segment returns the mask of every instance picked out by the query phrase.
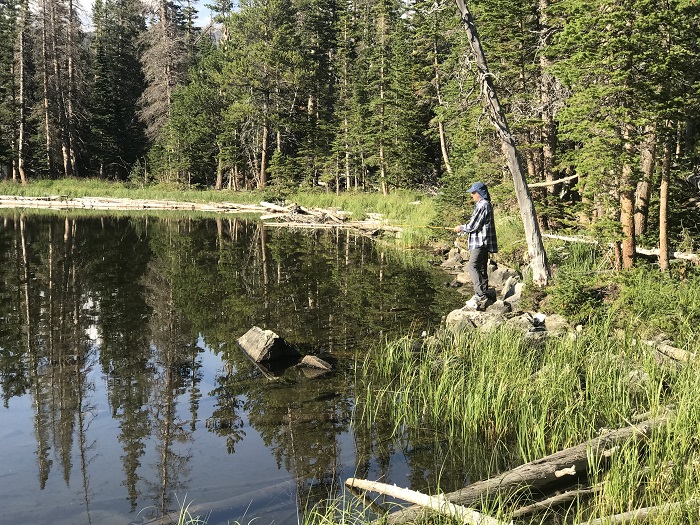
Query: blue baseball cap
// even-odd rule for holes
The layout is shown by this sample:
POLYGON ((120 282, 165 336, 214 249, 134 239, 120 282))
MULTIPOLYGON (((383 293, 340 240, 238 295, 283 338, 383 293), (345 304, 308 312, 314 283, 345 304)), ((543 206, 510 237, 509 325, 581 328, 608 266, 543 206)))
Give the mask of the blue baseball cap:
POLYGON ((486 185, 482 182, 474 182, 468 190, 469 193, 479 192, 482 190, 486 189, 486 185))

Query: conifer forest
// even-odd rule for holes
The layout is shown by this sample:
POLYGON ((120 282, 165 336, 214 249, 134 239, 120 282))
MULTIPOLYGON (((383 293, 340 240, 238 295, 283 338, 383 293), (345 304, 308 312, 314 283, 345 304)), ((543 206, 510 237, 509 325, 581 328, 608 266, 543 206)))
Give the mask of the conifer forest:
MULTIPOLYGON (((499 134, 483 104, 483 79, 478 75, 460 11, 452 0, 211 0, 212 22, 199 28, 196 5, 184 0, 95 0, 87 14, 76 0, 0 0, 0 178, 23 182, 34 179, 88 178, 234 190, 267 188, 279 192, 316 187, 335 192, 417 189, 457 199, 472 180, 482 180, 493 186, 501 201, 513 198, 499 134)), ((650 245, 657 245, 669 227, 678 242, 695 234, 698 225, 677 215, 697 208, 700 189, 700 5, 694 0, 480 0, 468 3, 488 62, 490 74, 518 149, 519 158, 544 229, 583 224, 611 240, 653 235, 650 245)))

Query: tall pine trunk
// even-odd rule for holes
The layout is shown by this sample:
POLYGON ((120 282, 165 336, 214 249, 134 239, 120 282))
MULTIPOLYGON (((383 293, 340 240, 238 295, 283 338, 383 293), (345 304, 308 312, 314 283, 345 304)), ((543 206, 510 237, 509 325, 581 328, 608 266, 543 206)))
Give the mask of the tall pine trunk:
POLYGON ((260 156, 259 184, 259 188, 262 189, 267 186, 267 155, 269 136, 269 124, 266 118, 263 124, 262 135, 262 140, 260 156))
POLYGON ((670 174, 673 150, 670 138, 666 138, 664 142, 661 176, 660 192, 659 213, 659 266, 662 271, 667 271, 669 267, 668 223, 667 225, 668 211, 668 198, 670 174))
POLYGON ((51 150, 52 146, 51 130, 50 121, 49 78, 48 29, 47 8, 48 10, 47 0, 43 0, 42 3, 42 67, 43 100, 45 137, 45 151, 47 167, 49 174, 53 174, 53 162, 51 150))
POLYGON ((469 41, 471 50, 478 70, 482 94, 492 120, 501 140, 502 149, 512 176, 526 236, 531 267, 533 272, 533 281, 536 286, 546 286, 550 278, 549 268, 535 209, 520 164, 514 138, 511 132, 497 96, 493 82, 493 77, 488 68, 482 46, 471 14, 463 0, 456 0, 469 41))
POLYGON ((74 65, 76 22, 76 18, 74 15, 74 5, 73 0, 68 0, 68 8, 67 31, 68 35, 67 50, 67 84, 66 91, 67 95, 66 112, 67 139, 68 145, 68 151, 71 167, 71 173, 73 176, 77 175, 77 164, 75 128, 75 108, 74 110, 76 92, 75 85, 75 72, 74 65))
MULTIPOLYGON (((453 170, 449 158, 446 135, 443 122, 440 118, 438 121, 438 129, 441 152, 446 171, 448 174, 452 174, 453 170)), ((443 105, 441 90, 441 81, 439 71, 437 38, 433 38, 433 56, 434 78, 437 102, 439 106, 443 105)))
MULTIPOLYGON (((552 108, 554 83, 554 78, 549 72, 552 62, 544 51, 547 46, 543 39, 540 43, 540 70, 539 74, 540 88, 541 121, 542 169, 545 181, 551 184, 555 179, 554 167, 555 163, 556 137, 556 126, 554 121, 552 108)), ((546 36, 549 26, 549 22, 547 12, 550 2, 549 0, 539 0, 539 22, 541 34, 546 36)), ((547 192, 551 195, 557 194, 559 190, 556 184, 547 187, 547 192)))
MULTIPOLYGON (((620 222, 622 229, 623 237, 621 245, 622 255, 622 264, 625 269, 633 268, 635 260, 636 244, 634 224, 634 198, 635 186, 633 169, 629 161, 624 161, 622 168, 622 174, 620 182, 620 192, 619 196, 620 208, 620 222)), ((625 141, 623 147, 628 157, 631 157, 633 146, 631 142, 631 125, 626 125, 623 132, 623 136, 625 141)))
POLYGON ((17 56, 18 68, 18 96, 19 124, 17 144, 17 168, 21 182, 24 186, 27 183, 25 171, 25 151, 27 111, 26 104, 27 75, 26 71, 27 49, 27 33, 29 26, 29 9, 28 0, 23 0, 20 7, 20 24, 18 38, 17 56))
POLYGON ((73 173, 71 162, 66 120, 66 98, 65 87, 63 84, 63 77, 59 59, 60 52, 58 39, 59 25, 56 12, 57 8, 56 2, 49 2, 51 9, 51 30, 50 34, 52 47, 51 51, 51 55, 54 73, 54 84, 58 115, 59 127, 59 137, 63 157, 64 177, 71 177, 73 173))

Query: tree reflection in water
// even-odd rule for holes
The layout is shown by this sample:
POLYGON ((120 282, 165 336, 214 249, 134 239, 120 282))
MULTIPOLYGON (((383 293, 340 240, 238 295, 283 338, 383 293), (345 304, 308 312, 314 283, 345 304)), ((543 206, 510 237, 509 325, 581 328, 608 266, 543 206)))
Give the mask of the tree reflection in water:
MULTIPOLYGON (((392 254, 379 252, 374 241, 347 231, 303 231, 267 230, 258 221, 224 217, 205 219, 137 216, 77 218, 5 212, 0 219, 0 269, 4 284, 0 294, 0 389, 4 404, 0 422, 10 421, 20 435, 27 426, 35 446, 29 456, 12 433, 0 435, 0 459, 16 476, 17 484, 4 484, 0 494, 11 506, 3 516, 21 523, 64 519, 68 523, 117 522, 150 519, 176 510, 185 496, 202 501, 202 514, 213 508, 212 522, 237 519, 250 503, 248 492, 288 479, 293 502, 274 512, 277 501, 263 501, 255 508, 279 521, 297 521, 294 512, 338 492, 343 476, 354 474, 390 478, 396 442, 386 438, 393 428, 351 429, 355 354, 394 335, 436 325, 442 313, 459 303, 458 295, 442 286, 441 276, 422 263, 405 264, 392 254), (297 367, 263 373, 237 347, 235 339, 255 325, 272 329, 303 352, 322 356, 336 365, 333 374, 309 378, 297 367), (262 448, 249 455, 258 438, 262 448), (287 475, 270 473, 266 456, 272 468, 287 475)), ((416 462, 415 483, 424 477, 425 463, 416 462)))

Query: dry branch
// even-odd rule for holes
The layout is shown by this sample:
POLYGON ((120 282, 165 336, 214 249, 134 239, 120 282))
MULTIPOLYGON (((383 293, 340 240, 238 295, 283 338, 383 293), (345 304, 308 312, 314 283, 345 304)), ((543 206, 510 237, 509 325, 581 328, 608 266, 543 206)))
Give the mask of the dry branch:
POLYGON ((571 490, 531 504, 520 508, 512 514, 512 518, 520 518, 538 512, 551 509, 553 507, 560 506, 564 504, 580 498, 588 497, 601 490, 602 484, 596 484, 595 486, 571 490))
POLYGON ((551 181, 528 184, 528 188, 545 187, 553 186, 555 185, 570 181, 579 177, 578 173, 577 175, 573 175, 569 176, 559 179, 551 181))
POLYGON ((505 525, 506 522, 500 521, 496 519, 485 515, 475 510, 454 504, 445 499, 444 495, 431 496, 415 491, 387 484, 354 478, 349 478, 345 483, 346 486, 363 490, 368 490, 413 503, 422 507, 430 509, 444 515, 456 518, 466 525, 505 525))
POLYGON ((642 508, 627 512, 595 519, 580 523, 579 525, 606 525, 636 523, 643 523, 650 519, 670 512, 676 509, 690 506, 697 508, 700 503, 696 500, 691 500, 687 502, 676 502, 658 506, 642 508))

